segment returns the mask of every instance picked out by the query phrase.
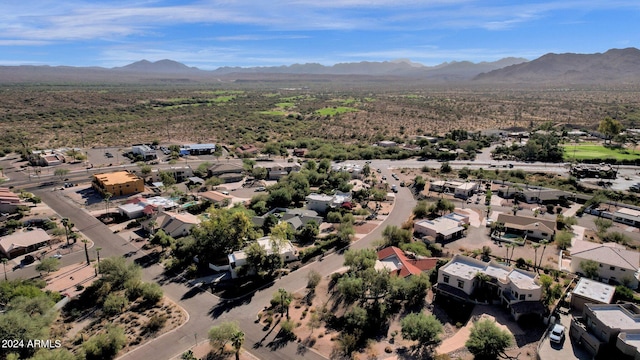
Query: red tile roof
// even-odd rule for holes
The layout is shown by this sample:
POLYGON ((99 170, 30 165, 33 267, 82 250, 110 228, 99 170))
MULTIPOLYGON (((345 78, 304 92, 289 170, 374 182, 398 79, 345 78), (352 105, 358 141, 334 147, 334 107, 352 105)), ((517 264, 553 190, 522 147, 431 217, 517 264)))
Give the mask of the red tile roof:
POLYGON ((403 251, 399 248, 392 246, 380 250, 377 254, 380 261, 387 260, 394 258, 403 265, 396 270, 391 272, 403 278, 412 275, 418 275, 425 271, 435 268, 438 260, 437 258, 430 258, 414 259, 407 257, 403 251))

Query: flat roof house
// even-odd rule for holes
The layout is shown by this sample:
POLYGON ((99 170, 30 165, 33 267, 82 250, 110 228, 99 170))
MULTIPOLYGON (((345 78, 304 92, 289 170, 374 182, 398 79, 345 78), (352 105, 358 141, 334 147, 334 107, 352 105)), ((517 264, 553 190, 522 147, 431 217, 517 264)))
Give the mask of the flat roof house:
POLYGON ((448 217, 443 216, 432 220, 423 219, 414 223, 414 232, 430 237, 436 241, 444 242, 460 238, 463 234, 465 229, 463 226, 464 222, 448 217))
POLYGON ((136 194, 144 191, 144 181, 136 175, 127 171, 116 171, 118 172, 96 174, 93 176, 92 187, 103 195, 109 193, 116 197, 119 196, 136 194))
POLYGON ((130 200, 125 204, 117 206, 120 214, 130 219, 141 217, 145 215, 151 216, 161 211, 175 209, 178 205, 177 203, 170 199, 158 196, 143 199, 139 197, 130 200))
POLYGON ((145 144, 136 144, 132 145, 132 153, 141 157, 145 160, 149 160, 156 159, 157 155, 156 150, 153 149, 149 146, 145 144))
POLYGON ((301 165, 297 163, 293 162, 294 163, 266 163, 255 166, 258 167, 264 167, 267 171, 267 179, 272 180, 278 180, 292 172, 296 172, 301 169, 301 165))
MULTIPOLYGON (((232 278, 237 278, 238 276, 237 269, 242 266, 246 265, 247 256, 244 250, 240 250, 228 255, 228 259, 232 278)), ((289 240, 280 244, 278 248, 280 256, 284 262, 294 261, 298 259, 298 255, 297 251, 293 246, 289 240)), ((272 241, 270 235, 256 240, 257 242, 269 255, 273 253, 272 241)))
POLYGON ((576 342, 580 344, 596 358, 607 355, 612 356, 615 348, 630 359, 640 359, 640 309, 637 305, 628 303, 620 304, 585 304, 582 316, 572 318, 569 334, 576 342))
POLYGON ((51 239, 50 235, 42 229, 38 228, 31 230, 18 231, 9 235, 0 238, 0 249, 7 258, 11 259, 17 256, 23 255, 36 250, 43 246, 47 245, 51 239))
POLYGON ((465 302, 474 302, 475 291, 481 289, 488 298, 498 300, 509 309, 513 317, 518 320, 520 316, 527 314, 535 314, 542 315, 545 310, 540 301, 542 297, 542 288, 539 282, 537 274, 497 263, 492 261, 488 263, 462 255, 455 255, 451 261, 438 270, 438 280, 435 288, 437 295, 442 295, 465 302), (483 274, 487 276, 489 280, 485 282, 476 275, 483 274))
POLYGON ((315 211, 319 213, 325 213, 328 209, 338 207, 342 205, 343 203, 351 201, 351 194, 337 191, 334 195, 330 195, 313 193, 310 194, 305 198, 307 202, 307 209, 315 211))
POLYGON ((615 291, 615 286, 609 285, 587 278, 580 278, 575 288, 571 293, 571 307, 583 312, 585 304, 589 303, 596 304, 610 304, 613 298, 615 291))
POLYGON ((196 155, 211 154, 215 152, 216 146, 215 144, 210 143, 208 144, 186 144, 181 147, 181 149, 184 149, 190 155, 196 155))
POLYGON ((634 289, 638 288, 640 277, 640 252, 627 250, 623 245, 612 243, 608 243, 600 244, 582 240, 575 240, 571 248, 571 264, 570 268, 573 273, 579 274, 583 274, 581 262, 591 260, 597 262, 599 266, 598 271, 599 280, 603 282, 616 284, 623 283, 634 289))

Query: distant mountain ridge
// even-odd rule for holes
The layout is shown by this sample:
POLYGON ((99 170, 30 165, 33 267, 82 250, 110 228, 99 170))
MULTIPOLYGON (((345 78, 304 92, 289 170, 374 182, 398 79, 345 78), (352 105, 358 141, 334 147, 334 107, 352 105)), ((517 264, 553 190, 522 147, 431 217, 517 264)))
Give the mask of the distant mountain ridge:
POLYGON ((474 63, 470 62, 457 62, 445 63, 435 66, 427 66, 404 59, 380 62, 371 62, 365 61, 354 63, 339 63, 332 66, 325 66, 317 63, 295 64, 287 66, 259 67, 221 67, 212 72, 219 75, 240 74, 302 74, 325 75, 353 75, 386 76, 433 78, 450 76, 460 80, 468 80, 477 74, 528 61, 523 58, 512 58, 503 59, 493 62, 474 63))
POLYGON ((403 81, 424 82, 430 84, 588 84, 640 84, 640 50, 633 48, 607 50, 603 53, 589 54, 560 54, 550 53, 533 60, 511 57, 492 62, 475 63, 467 61, 446 62, 435 66, 427 66, 407 59, 379 62, 366 61, 350 63, 340 63, 330 66, 314 63, 261 67, 221 67, 212 71, 203 70, 168 59, 153 62, 142 60, 120 67, 109 68, 93 67, 46 66, 0 66, 0 83, 92 82, 119 83, 190 82, 194 83, 246 81, 369 81, 382 82, 403 81))
POLYGON ((561 54, 549 53, 529 62, 511 65, 506 67, 477 75, 473 80, 477 82, 498 83, 548 83, 593 84, 611 83, 630 84, 640 83, 640 51, 636 48, 627 48, 625 49, 610 49, 604 53, 586 54, 565 53, 561 54))

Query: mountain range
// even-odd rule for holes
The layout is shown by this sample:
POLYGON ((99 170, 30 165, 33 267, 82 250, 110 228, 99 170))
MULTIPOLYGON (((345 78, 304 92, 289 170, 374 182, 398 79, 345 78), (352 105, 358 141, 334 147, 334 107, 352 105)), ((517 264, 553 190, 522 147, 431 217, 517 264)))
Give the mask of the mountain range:
POLYGON ((284 81, 288 80, 337 81, 344 79, 367 81, 408 81, 432 84, 544 84, 548 85, 571 84, 640 84, 640 50, 633 48, 607 50, 605 53, 587 54, 564 53, 560 54, 549 53, 531 61, 523 58, 506 58, 493 62, 474 63, 466 61, 445 63, 435 66, 426 66, 406 59, 384 62, 374 62, 340 63, 330 66, 313 63, 268 67, 222 67, 212 71, 203 70, 171 60, 162 60, 154 62, 143 60, 122 67, 108 68, 95 67, 41 66, 0 66, 0 83, 98 82, 113 83, 139 83, 172 82, 200 83, 236 81, 284 81))

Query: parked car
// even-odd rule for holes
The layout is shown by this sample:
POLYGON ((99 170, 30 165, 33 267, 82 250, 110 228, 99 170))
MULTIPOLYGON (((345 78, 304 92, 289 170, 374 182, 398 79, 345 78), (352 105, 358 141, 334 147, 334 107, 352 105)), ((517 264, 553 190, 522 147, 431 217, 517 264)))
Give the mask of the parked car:
POLYGON ((559 324, 555 324, 552 330, 549 335, 549 338, 552 343, 560 343, 563 341, 565 334, 565 328, 563 325, 559 324))
POLYGON ((257 192, 262 192, 266 191, 266 188, 264 187, 258 187, 254 190, 257 192))

